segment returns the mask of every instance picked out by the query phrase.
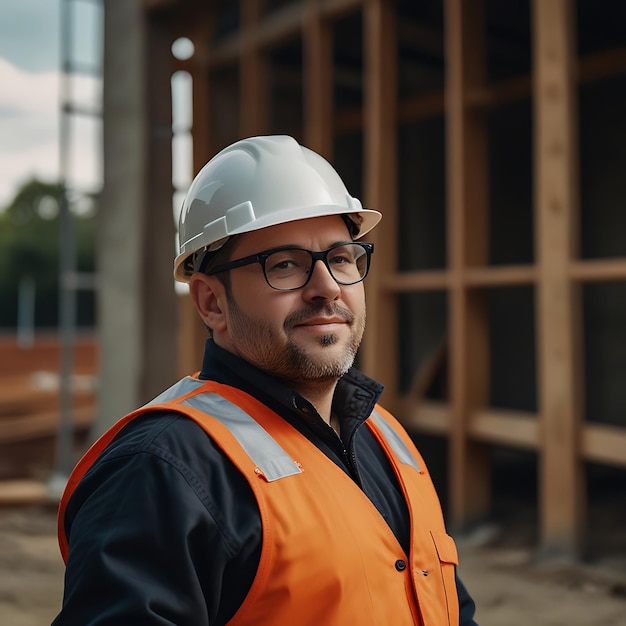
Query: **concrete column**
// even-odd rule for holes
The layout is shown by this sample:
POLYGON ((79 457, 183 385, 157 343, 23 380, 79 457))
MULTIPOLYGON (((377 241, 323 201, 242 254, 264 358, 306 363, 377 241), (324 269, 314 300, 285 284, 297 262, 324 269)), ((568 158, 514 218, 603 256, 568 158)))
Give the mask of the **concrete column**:
POLYGON ((104 60, 104 111, 103 115, 104 183, 99 215, 98 242, 98 267, 100 282, 98 320, 100 353, 98 414, 94 431, 94 437, 125 414, 142 404, 174 380, 176 365, 176 327, 175 298, 171 269, 174 252, 174 227, 172 215, 171 152, 170 44, 166 27, 146 18, 140 0, 108 0, 104 4, 105 35, 104 60))

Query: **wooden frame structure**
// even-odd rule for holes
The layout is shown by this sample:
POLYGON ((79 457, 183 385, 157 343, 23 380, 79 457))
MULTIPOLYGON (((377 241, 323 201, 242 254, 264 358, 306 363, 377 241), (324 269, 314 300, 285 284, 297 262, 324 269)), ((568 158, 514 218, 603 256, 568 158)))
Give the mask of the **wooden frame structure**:
MULTIPOLYGON (((535 451, 539 460, 539 524, 542 549, 575 556, 583 545, 585 512, 584 462, 626 467, 626 421, 621 426, 585 420, 581 310, 581 286, 588 282, 626 281, 626 258, 581 259, 579 252, 579 145, 576 89, 583 81, 626 74, 626 46, 582 57, 577 54, 574 0, 529 0, 532 72, 493 82, 487 77, 485 12, 483 0, 440 0, 442 21, 439 39, 445 66, 444 86, 403 98, 398 96, 398 3, 387 0, 310 0, 264 3, 259 0, 202 3, 189 0, 143 0, 147 21, 170 24, 172 37, 189 36, 197 50, 192 59, 174 65, 192 74, 194 86, 194 165, 195 171, 224 145, 240 137, 277 131, 271 120, 272 52, 291 41, 302 53, 287 80, 302 87, 301 126, 291 129, 303 143, 332 159, 336 136, 357 131, 363 139, 362 194, 366 206, 384 207, 384 219, 374 235, 378 250, 368 283, 368 329, 361 356, 361 368, 385 384, 385 402, 412 429, 448 439, 448 515, 454 528, 488 516, 491 504, 489 445, 535 451), (534 259, 532 263, 489 265, 489 184, 488 113, 496 107, 526 98, 533 103, 533 173, 534 259), (446 267, 399 271, 396 250, 401 211, 398 206, 398 125, 439 115, 445 123, 446 267), (535 295, 537 411, 500 409, 490 406, 489 319, 486 294, 490 288, 530 287, 535 295), (443 292, 447 303, 447 400, 403 399, 399 381, 399 348, 404 330, 398 322, 398 297, 403 294, 443 292), (335 25, 347 16, 358 16, 361 30, 362 106, 338 107, 334 77, 335 25), (226 17, 236 20, 236 27, 219 32, 226 17)), ((186 371, 196 368, 206 331, 198 324, 187 323, 181 336, 182 366, 186 371)), ((432 29, 416 34, 426 39, 438 36, 432 29)), ((187 322, 193 318, 183 305, 187 322)))

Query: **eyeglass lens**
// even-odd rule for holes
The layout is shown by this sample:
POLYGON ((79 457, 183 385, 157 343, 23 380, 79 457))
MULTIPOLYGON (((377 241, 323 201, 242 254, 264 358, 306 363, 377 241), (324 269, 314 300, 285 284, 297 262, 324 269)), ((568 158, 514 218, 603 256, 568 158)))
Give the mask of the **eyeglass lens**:
MULTIPOLYGON (((265 273, 268 282, 274 289, 296 289, 302 287, 307 281, 312 268, 314 259, 310 251, 299 249, 287 249, 274 252, 265 259, 265 273)), ((327 251, 325 258, 326 264, 333 278, 340 284, 352 284, 360 281, 365 277, 368 267, 366 250, 362 245, 349 243, 338 246, 327 251)))

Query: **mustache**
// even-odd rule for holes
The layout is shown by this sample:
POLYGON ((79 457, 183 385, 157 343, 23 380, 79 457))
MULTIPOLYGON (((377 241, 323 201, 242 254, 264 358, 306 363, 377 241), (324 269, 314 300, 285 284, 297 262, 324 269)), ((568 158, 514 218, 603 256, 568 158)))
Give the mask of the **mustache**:
POLYGON ((354 314, 348 309, 336 303, 328 303, 318 306, 310 306, 305 309, 294 312, 287 316, 284 323, 285 328, 292 328, 297 325, 307 322, 309 319, 320 316, 327 317, 339 317, 349 324, 353 323, 355 318, 354 314))

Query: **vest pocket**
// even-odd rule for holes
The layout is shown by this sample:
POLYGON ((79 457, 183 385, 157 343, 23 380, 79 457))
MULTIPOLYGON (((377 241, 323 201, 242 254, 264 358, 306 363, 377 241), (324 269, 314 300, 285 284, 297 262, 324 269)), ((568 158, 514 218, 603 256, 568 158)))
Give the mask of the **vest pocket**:
POLYGON ((431 531, 430 533, 440 561, 441 574, 448 614, 448 624, 458 624, 458 616, 459 612, 458 601, 458 596, 456 585, 455 568, 459 562, 457 549, 453 538, 443 531, 431 531))
POLYGON ((456 545, 453 538, 445 532, 440 532, 432 531, 430 533, 434 543, 441 563, 450 563, 458 566, 458 555, 456 545))

